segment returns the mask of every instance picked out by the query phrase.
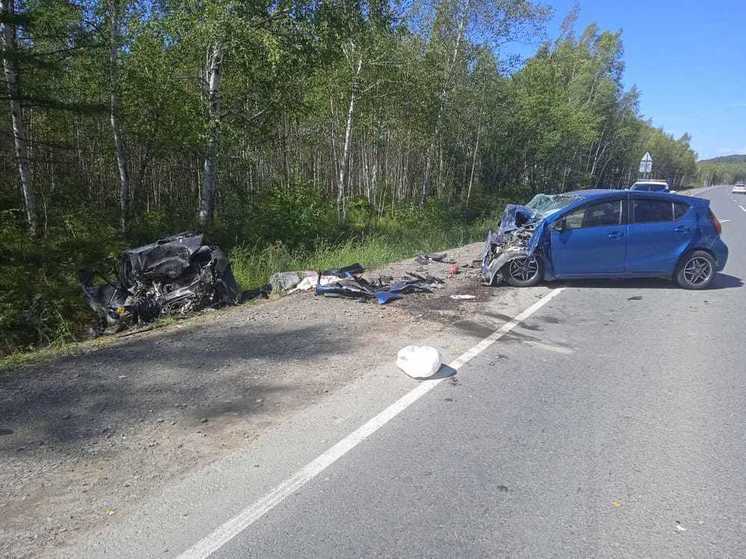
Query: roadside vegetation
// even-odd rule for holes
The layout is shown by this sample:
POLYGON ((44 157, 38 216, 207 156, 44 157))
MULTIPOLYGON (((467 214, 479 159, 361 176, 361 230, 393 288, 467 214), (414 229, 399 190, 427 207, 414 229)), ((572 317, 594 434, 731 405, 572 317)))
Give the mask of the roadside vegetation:
POLYGON ((698 162, 698 171, 700 183, 705 186, 723 184, 734 184, 739 181, 746 181, 746 154, 741 155, 733 155, 718 157, 698 162))
POLYGON ((93 267, 112 277, 119 250, 183 230, 199 229, 228 252, 243 288, 260 286, 273 271, 338 266, 358 261, 368 266, 481 238, 506 201, 525 200, 537 192, 559 192, 592 186, 617 187, 634 183, 641 154, 653 153, 656 175, 678 188, 695 180, 697 169, 687 134, 675 139, 639 114, 639 91, 624 88, 622 35, 595 27, 575 30, 576 13, 569 13, 557 38, 544 35, 550 8, 528 0, 439 0, 410 2, 238 2, 234 0, 15 0, 0 3, 6 100, 0 108, 6 133, 0 136, 0 247, 0 355, 83 338, 92 317, 83 304, 76 274, 81 267, 93 267), (536 43, 537 53, 524 61, 510 55, 514 41, 536 43))

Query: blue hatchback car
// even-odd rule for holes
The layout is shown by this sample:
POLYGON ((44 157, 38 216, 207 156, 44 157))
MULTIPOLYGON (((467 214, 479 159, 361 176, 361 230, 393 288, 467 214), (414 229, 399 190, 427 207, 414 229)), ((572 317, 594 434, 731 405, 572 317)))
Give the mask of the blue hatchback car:
POLYGON ((506 209, 498 231, 489 233, 483 252, 482 278, 490 284, 502 279, 514 286, 532 286, 543 280, 557 280, 587 278, 641 278, 656 277, 672 279, 682 287, 690 289, 704 289, 711 283, 716 273, 724 268, 728 257, 728 248, 720 238, 721 226, 706 199, 660 192, 609 190, 586 190, 556 195, 538 195, 525 206, 510 205, 506 209))

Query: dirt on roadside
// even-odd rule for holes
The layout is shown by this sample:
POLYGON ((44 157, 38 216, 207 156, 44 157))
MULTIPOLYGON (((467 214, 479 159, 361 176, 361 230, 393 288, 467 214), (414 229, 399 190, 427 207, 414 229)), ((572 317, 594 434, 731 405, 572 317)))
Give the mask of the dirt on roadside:
POLYGON ((469 306, 483 302, 501 290, 481 286, 473 262, 479 256, 481 242, 447 252, 459 266, 459 273, 449 277, 447 263, 418 264, 410 259, 368 273, 369 279, 382 275, 399 277, 408 272, 424 272, 445 280, 444 287, 431 294, 414 294, 382 306, 372 302, 317 297, 310 293, 297 293, 284 298, 206 313, 161 329, 129 335, 104 348, 86 354, 0 372, 0 536, 0 557, 36 557, 88 530, 116 519, 161 485, 225 456, 299 409, 313 404, 376 365, 384 354, 393 360, 403 338, 415 341, 467 315, 469 306), (455 300, 450 295, 469 295, 475 298, 455 300))

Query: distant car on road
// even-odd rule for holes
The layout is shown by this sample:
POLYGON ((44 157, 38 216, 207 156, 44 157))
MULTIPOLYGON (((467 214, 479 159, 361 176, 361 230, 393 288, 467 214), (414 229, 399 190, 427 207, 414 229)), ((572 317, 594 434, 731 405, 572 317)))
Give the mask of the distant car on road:
POLYGON ((672 279, 685 289, 702 289, 709 286, 717 272, 724 269, 728 255, 728 248, 720 238, 721 224, 710 209, 708 199, 666 193, 625 190, 585 190, 557 195, 538 195, 526 206, 510 205, 506 208, 498 233, 489 232, 483 255, 482 275, 485 282, 491 284, 501 279, 514 286, 532 286, 541 281, 598 278, 639 278, 656 277, 672 279))
POLYGON ((746 184, 743 183, 745 182, 739 181, 734 186, 732 190, 732 193, 737 193, 746 194, 746 184))
POLYGON ((670 192, 669 184, 665 181, 655 180, 646 180, 644 181, 637 181, 631 186, 630 190, 642 191, 659 192, 670 192))

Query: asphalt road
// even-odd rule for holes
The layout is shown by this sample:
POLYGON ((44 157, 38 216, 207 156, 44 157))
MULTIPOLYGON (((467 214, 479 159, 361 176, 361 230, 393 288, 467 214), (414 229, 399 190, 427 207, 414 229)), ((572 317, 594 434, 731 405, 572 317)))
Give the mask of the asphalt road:
MULTIPOLYGON (((746 313, 746 253, 746 196, 734 198, 724 186, 703 192, 723 222, 723 236, 730 249, 730 262, 709 291, 684 291, 665 281, 571 282, 547 304, 461 368, 454 382, 445 380, 266 513, 234 537, 224 538, 212 557, 466 557, 746 557, 746 374, 743 318, 746 313)), ((158 540, 153 534, 166 534, 177 513, 159 523, 143 519, 137 531, 117 535, 141 546, 129 548, 110 542, 106 556, 177 556, 231 518, 263 493, 238 498, 252 470, 247 464, 224 466, 215 475, 224 481, 210 485, 213 504, 201 506, 197 495, 183 495, 186 502, 192 498, 195 521, 201 508, 204 519, 158 540), (144 552, 141 547, 148 538, 159 542, 144 552), (225 507, 214 502, 222 490, 225 507)), ((306 446, 326 449, 340 437, 321 435, 327 422, 310 423, 306 446)), ((275 464, 292 463, 294 450, 273 449, 275 464)), ((521 290, 533 302, 548 291, 521 290)), ((507 318, 492 310, 495 320, 507 318)))
POLYGON ((217 552, 216 557, 630 557, 746 557, 746 391, 744 337, 746 299, 740 278, 746 277, 746 214, 725 188, 706 192, 718 217, 726 221, 723 236, 732 251, 729 264, 712 291, 688 292, 663 282, 625 282, 573 284, 527 322, 462 369, 459 384, 444 383, 217 552))

